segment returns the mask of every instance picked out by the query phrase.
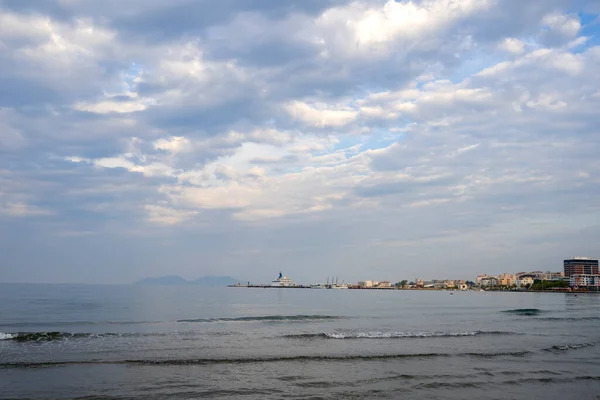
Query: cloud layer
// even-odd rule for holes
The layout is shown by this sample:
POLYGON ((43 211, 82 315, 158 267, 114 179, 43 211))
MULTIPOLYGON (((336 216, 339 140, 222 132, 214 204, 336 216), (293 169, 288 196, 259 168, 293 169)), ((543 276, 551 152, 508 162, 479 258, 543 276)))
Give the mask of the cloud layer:
POLYGON ((93 2, 88 1, 4 1, 0 6, 0 250, 4 281, 125 282, 149 275, 173 273, 191 277, 222 273, 262 282, 282 269, 298 281, 311 282, 336 274, 347 281, 362 279, 471 278, 475 273, 560 268, 563 257, 598 254, 600 198, 600 27, 596 2, 556 0, 537 2, 455 0, 399 1, 225 1, 217 3, 174 1, 93 2))

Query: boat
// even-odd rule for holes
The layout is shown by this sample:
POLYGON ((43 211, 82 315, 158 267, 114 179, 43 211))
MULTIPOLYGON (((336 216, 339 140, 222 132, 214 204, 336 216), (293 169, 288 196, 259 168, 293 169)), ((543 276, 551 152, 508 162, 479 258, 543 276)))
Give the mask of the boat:
POLYGON ((281 272, 280 271, 278 278, 272 281, 271 284, 272 287, 289 287, 294 286, 293 282, 286 276, 281 272))
POLYGON ((342 283, 343 284, 337 284, 337 283, 330 286, 330 289, 348 289, 348 286, 346 284, 342 283))
MULTIPOLYGON (((343 281, 340 285, 336 276, 335 283, 334 284, 333 278, 332 276, 331 284, 329 284, 329 282, 327 288, 332 289, 348 289, 348 287, 343 281)), ((329 277, 328 280, 329 281, 329 277)))

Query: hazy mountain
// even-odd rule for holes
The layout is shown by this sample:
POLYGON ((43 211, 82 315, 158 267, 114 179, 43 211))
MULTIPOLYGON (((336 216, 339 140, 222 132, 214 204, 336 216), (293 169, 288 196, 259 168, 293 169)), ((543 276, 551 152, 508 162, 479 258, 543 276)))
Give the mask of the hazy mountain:
POLYGON ((144 285, 183 285, 212 286, 221 286, 221 287, 238 283, 240 281, 230 276, 205 276, 192 281, 189 281, 181 277, 173 275, 167 276, 146 278, 139 281, 135 284, 144 285))

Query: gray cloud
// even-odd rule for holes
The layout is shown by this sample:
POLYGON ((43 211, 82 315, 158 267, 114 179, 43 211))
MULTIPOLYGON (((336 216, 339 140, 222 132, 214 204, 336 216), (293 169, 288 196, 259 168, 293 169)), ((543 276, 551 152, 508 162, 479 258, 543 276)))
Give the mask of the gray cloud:
POLYGON ((177 273, 191 278, 206 273, 223 273, 254 281, 266 280, 281 268, 304 283, 336 274, 348 281, 361 279, 468 278, 478 272, 501 272, 506 269, 560 269, 560 258, 577 253, 594 255, 600 164, 598 160, 600 93, 598 31, 591 23, 583 28, 577 12, 600 13, 592 1, 499 2, 273 1, 141 1, 120 2, 4 1, 0 6, 0 250, 0 263, 6 266, 1 281, 128 282, 147 275, 177 273))

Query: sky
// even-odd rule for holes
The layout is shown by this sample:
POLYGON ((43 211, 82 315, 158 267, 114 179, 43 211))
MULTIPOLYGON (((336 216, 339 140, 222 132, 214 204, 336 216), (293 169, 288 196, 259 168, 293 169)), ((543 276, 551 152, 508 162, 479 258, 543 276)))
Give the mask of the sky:
POLYGON ((289 0, 169 0, 0 0, 0 282, 129 283, 145 277, 175 274, 191 280, 204 275, 230 275, 245 281, 268 282, 282 271, 298 283, 322 282, 330 275, 349 283, 361 280, 474 279, 476 274, 561 269, 563 258, 600 255, 600 1, 443 0, 401 1, 289 0))

